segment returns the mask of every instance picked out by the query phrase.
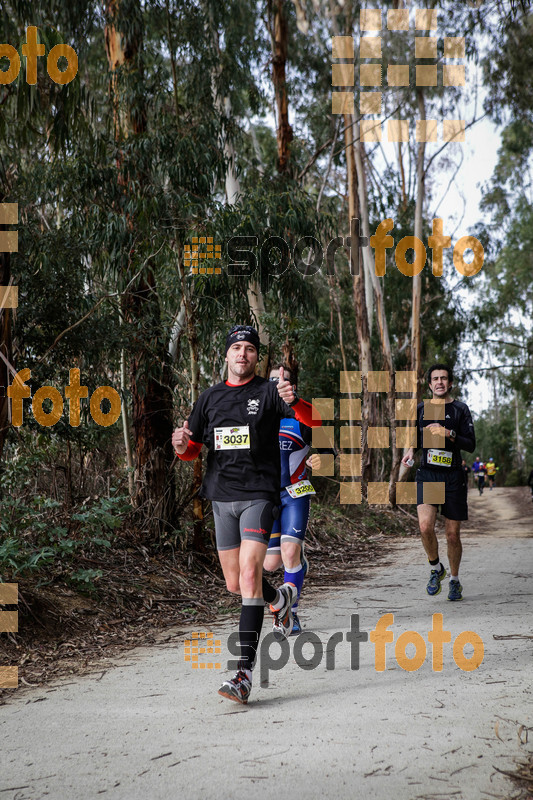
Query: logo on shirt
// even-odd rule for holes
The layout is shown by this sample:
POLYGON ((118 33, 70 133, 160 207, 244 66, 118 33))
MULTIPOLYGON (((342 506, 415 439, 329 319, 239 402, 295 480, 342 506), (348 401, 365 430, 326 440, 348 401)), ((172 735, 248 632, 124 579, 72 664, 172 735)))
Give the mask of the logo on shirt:
POLYGON ((257 399, 249 399, 247 403, 247 411, 249 415, 251 414, 255 415, 258 413, 260 401, 257 399))

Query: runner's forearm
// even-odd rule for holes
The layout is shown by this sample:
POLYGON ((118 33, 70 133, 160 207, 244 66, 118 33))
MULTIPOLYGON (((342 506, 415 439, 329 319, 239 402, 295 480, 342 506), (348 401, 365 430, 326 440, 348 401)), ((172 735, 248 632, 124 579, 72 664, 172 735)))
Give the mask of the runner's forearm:
POLYGON ((322 419, 317 409, 310 403, 300 398, 298 398, 297 402, 291 407, 295 414, 296 419, 309 427, 318 427, 322 425, 322 419))
POLYGON ((187 446, 187 448, 182 455, 176 451, 176 455, 182 460, 187 461, 191 461, 198 457, 202 447, 202 443, 195 442, 190 439, 187 446))

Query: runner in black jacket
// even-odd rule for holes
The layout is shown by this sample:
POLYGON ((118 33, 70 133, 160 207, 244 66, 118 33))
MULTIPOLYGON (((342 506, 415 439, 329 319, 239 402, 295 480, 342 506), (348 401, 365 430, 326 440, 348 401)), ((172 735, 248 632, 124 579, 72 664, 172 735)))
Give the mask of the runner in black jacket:
MULTIPOLYGON (((446 364, 434 364, 428 371, 428 383, 433 396, 431 400, 419 404, 417 410, 417 450, 422 449, 420 465, 416 475, 417 489, 417 509, 422 540, 431 568, 430 579, 426 588, 429 595, 437 595, 441 590, 441 581, 446 575, 446 571, 439 558, 437 538, 434 531, 437 511, 440 506, 445 522, 449 563, 451 571, 448 600, 462 600, 462 589, 458 575, 462 552, 460 533, 461 521, 468 519, 467 498, 467 487, 462 464, 461 449, 472 453, 475 448, 475 437, 472 419, 467 405, 450 397, 453 377, 451 369, 446 364)), ((407 467, 415 452, 415 448, 410 448, 402 460, 407 467)))
POLYGON ((278 439, 280 420, 288 416, 291 407, 297 419, 309 426, 320 426, 320 416, 312 406, 299 398, 280 370, 280 381, 276 384, 255 375, 259 349, 259 336, 252 326, 235 326, 228 334, 226 341, 226 360, 228 364, 228 380, 208 389, 200 395, 188 420, 173 432, 172 442, 176 452, 183 461, 197 458, 203 444, 208 448, 207 466, 201 494, 212 501, 218 552, 228 590, 242 595, 242 605, 239 629, 240 655, 237 674, 221 686, 219 694, 245 704, 251 691, 252 672, 264 614, 264 601, 269 603, 280 631, 287 636, 291 633, 293 621, 291 608, 297 597, 296 586, 286 582, 277 591, 263 576, 263 564, 273 523, 278 511, 281 474, 278 439))

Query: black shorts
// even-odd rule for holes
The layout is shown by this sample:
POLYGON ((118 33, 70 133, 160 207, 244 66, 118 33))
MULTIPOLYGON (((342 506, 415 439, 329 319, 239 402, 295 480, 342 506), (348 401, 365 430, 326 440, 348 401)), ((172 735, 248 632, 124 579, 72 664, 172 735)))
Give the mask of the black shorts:
POLYGON ((263 499, 255 499, 253 500, 229 501, 212 501, 217 546, 217 550, 228 550, 240 547, 241 541, 246 539, 259 542, 268 546, 273 524, 279 513, 278 506, 271 501, 263 499))
POLYGON ((461 521, 468 519, 467 496, 467 484, 462 470, 454 469, 447 473, 444 469, 438 470, 427 468, 419 468, 416 473, 417 493, 417 505, 423 504, 423 487, 424 483, 444 482, 445 486, 445 502, 441 504, 431 504, 440 509, 442 515, 451 520, 461 521))

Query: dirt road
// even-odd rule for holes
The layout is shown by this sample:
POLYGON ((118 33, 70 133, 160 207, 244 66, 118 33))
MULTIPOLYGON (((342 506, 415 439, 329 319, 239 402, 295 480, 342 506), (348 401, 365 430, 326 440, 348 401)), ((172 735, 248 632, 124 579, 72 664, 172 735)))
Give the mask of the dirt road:
POLYGON ((223 669, 193 669, 185 658, 184 635, 155 647, 132 651, 97 674, 61 682, 43 690, 25 690, 0 709, 1 760, 0 796, 6 800, 90 800, 102 794, 114 800, 160 800, 182 797, 206 800, 305 798, 366 798, 402 800, 508 798, 513 786, 496 768, 511 769, 515 758, 528 756, 533 746, 532 629, 533 504, 516 505, 516 490, 497 489, 482 496, 470 493, 471 521, 465 528, 462 579, 465 599, 459 603, 447 602, 447 580, 441 594, 431 599, 425 592, 428 570, 419 541, 411 539, 391 545, 390 566, 376 568, 369 580, 303 602, 301 617, 317 638, 306 643, 293 636, 285 667, 273 669, 281 648, 263 639, 250 704, 243 707, 220 698, 216 691, 227 670, 227 638, 235 623, 212 628, 215 639, 221 639, 221 655, 200 654, 199 663, 220 660, 223 669), (442 671, 432 662, 436 651, 427 639, 438 613, 452 640, 442 646, 442 671), (382 646, 371 639, 380 619, 395 640, 382 646), (356 621, 370 637, 356 642, 356 621), (265 675, 269 669, 269 687, 259 686, 258 673, 265 675))

